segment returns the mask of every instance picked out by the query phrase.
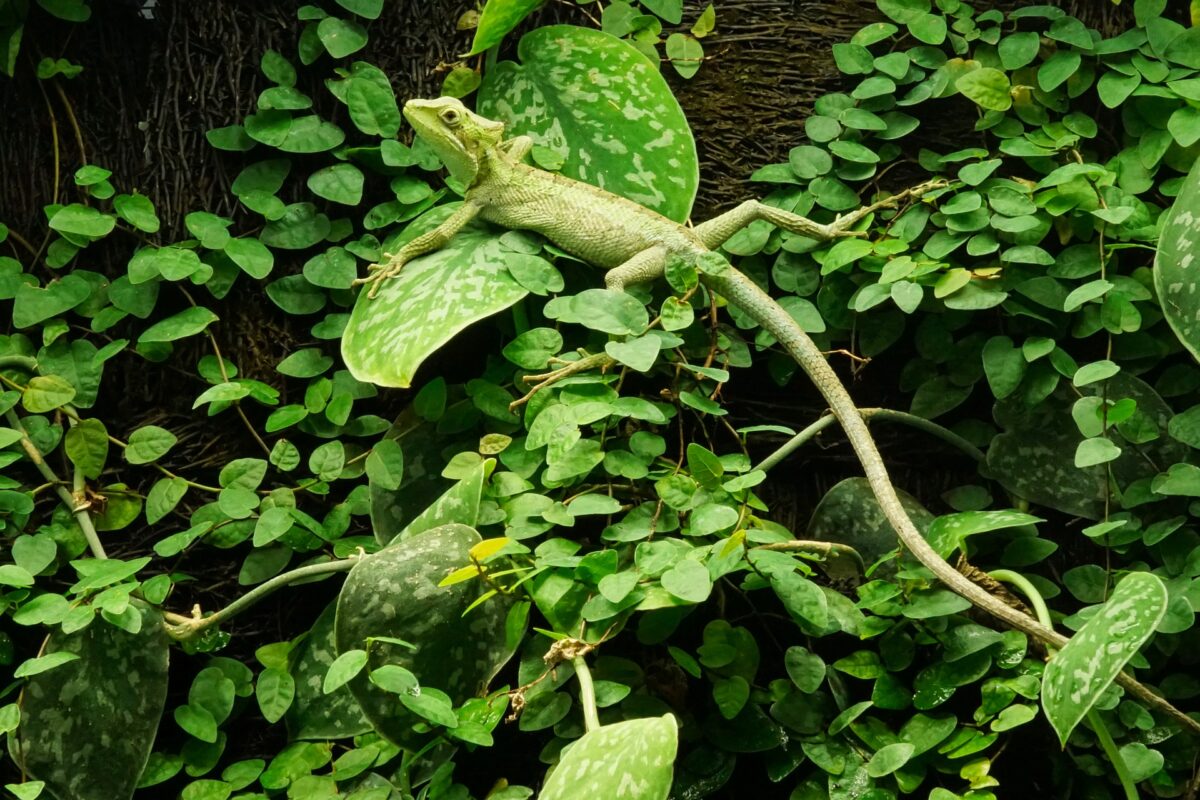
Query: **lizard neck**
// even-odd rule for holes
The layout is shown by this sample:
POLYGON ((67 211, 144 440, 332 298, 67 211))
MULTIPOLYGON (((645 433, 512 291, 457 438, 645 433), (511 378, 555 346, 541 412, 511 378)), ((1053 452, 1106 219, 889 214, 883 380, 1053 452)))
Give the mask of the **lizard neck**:
POLYGON ((514 177, 516 163, 499 147, 490 147, 481 151, 479 161, 479 169, 472 186, 477 187, 491 183, 506 183, 514 177))

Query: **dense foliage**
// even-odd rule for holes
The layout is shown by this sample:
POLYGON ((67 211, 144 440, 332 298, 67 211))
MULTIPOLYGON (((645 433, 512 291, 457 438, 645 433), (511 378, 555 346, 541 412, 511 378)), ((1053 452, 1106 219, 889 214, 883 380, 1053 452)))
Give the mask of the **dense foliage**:
MULTIPOLYGON (((820 98, 787 164, 765 165, 752 176, 772 204, 822 221, 934 176, 946 186, 861 223, 865 236, 825 244, 754 222, 723 249, 825 347, 894 362, 908 409, 865 409, 868 420, 907 425, 979 466, 941 497, 906 498, 933 546, 996 591, 1077 638, 1056 656, 981 616, 902 553, 861 478, 837 483, 815 508, 806 530, 786 530, 756 491, 774 466, 826 427, 732 426, 721 392, 756 366, 790 393, 805 377, 746 316, 703 290, 692 266, 672 265, 665 281, 623 294, 600 289, 601 273, 531 234, 474 225, 366 298, 352 283, 372 263, 447 217, 463 189, 420 138, 408 143, 388 75, 357 58, 384 0, 340 0, 301 7, 295 53, 263 52, 264 89, 253 113, 207 135, 238 173, 231 187, 246 212, 236 221, 196 208, 184 220, 190 239, 167 241, 153 202, 99 164, 83 165, 47 204, 45 232, 1 231, 0 296, 13 319, 0 344, 0 521, 3 527, 0 662, 10 679, 0 711, 18 799, 101 800, 132 797, 451 800, 589 797, 700 798, 753 785, 757 794, 792 798, 991 798, 1035 787, 1053 797, 1184 796, 1193 780, 1196 738, 1112 684, 1123 665, 1184 709, 1200 694, 1196 673, 1200 494, 1200 295, 1187 268, 1198 254, 1200 133, 1200 29, 1167 18, 1164 0, 1138 0, 1135 27, 1109 39, 1053 6, 977 11, 959 0, 877 0, 882 19, 832 49, 846 89, 820 98), (190 369, 205 383, 192 408, 255 444, 211 474, 171 460, 177 432, 94 414, 109 361, 136 358, 145 370, 190 369), (249 282, 260 282, 279 312, 309 325, 311 341, 259 376, 222 356, 213 332, 249 282), (293 640, 251 642, 254 660, 230 658, 223 625, 272 591, 303 593, 316 580, 343 582, 334 602, 293 640), (472 380, 452 384, 420 365, 472 323, 495 332, 472 380), (246 593, 220 610, 188 611, 205 564, 235 559, 246 593), (924 133, 931 121, 971 115, 959 149, 936 153, 924 133), (370 413, 382 387, 417 387, 397 420, 370 413), (247 730, 276 730, 276 752, 246 753, 247 730), (298 69, 321 76, 332 100, 301 92, 298 69), (134 554, 121 543, 146 527, 153 548, 134 554), (192 365, 179 356, 194 338, 212 351, 192 365), (759 436, 793 438, 764 460, 759 436)), ((534 139, 533 163, 605 186, 682 222, 698 187, 696 145, 656 61, 694 75, 721 11, 671 0, 585 4, 603 28, 535 27, 503 62, 495 50, 538 2, 489 0, 476 20, 474 59, 447 73, 445 90, 534 139)), ((25 13, 87 20, 83 0, 0 3, 0 66, 16 70, 25 13)), ((68 81, 80 65, 46 59, 36 69, 44 81, 68 81)))

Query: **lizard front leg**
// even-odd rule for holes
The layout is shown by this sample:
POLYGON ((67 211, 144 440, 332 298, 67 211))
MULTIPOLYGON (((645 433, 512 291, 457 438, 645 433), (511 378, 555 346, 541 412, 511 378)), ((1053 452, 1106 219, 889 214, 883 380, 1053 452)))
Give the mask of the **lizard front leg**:
POLYGON ((418 256, 441 248, 480 212, 484 205, 474 200, 466 200, 461 207, 434 229, 418 236, 403 245, 396 254, 383 253, 385 262, 370 265, 368 277, 356 279, 352 285, 366 284, 370 286, 368 297, 374 298, 384 280, 399 274, 405 264, 418 256))
POLYGON ((866 236, 865 232, 856 232, 848 229, 869 214, 882 208, 891 207, 910 197, 918 197, 927 192, 945 185, 943 181, 934 180, 917 186, 837 218, 833 223, 823 224, 793 213, 767 205, 757 200, 748 200, 726 213, 696 226, 694 230, 706 247, 714 249, 722 244, 741 229, 758 220, 764 220, 785 230, 822 241, 838 237, 866 236))

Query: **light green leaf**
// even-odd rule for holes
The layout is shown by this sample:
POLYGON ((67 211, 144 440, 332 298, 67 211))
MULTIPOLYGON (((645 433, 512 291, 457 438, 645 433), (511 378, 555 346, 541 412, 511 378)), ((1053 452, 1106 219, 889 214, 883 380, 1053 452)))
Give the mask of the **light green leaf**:
POLYGON ((1040 518, 1021 512, 1008 510, 996 511, 970 511, 940 516, 931 523, 927 535, 929 542, 944 559, 961 547, 967 536, 986 532, 1027 525, 1042 521, 1040 518))
POLYGON ((957 79, 955 86, 961 93, 983 108, 995 111, 1005 111, 1012 106, 1011 87, 1008 77, 1004 72, 990 67, 983 67, 966 73, 957 79))
POLYGON ((91 239, 97 239, 105 236, 112 231, 116 223, 115 217, 101 212, 89 206, 78 204, 70 204, 57 210, 49 221, 49 227, 64 234, 70 234, 91 239))
POLYGON ((342 58, 360 50, 366 45, 368 37, 366 30, 360 23, 352 20, 346 20, 332 16, 327 16, 318 23, 317 30, 318 36, 328 53, 334 58, 342 58))
POLYGON ((133 464, 143 464, 152 462, 164 455, 177 443, 177 437, 169 431, 158 426, 148 425, 135 430, 130 436, 125 451, 125 459, 133 464))
POLYGON ((1176 336, 1193 357, 1200 359, 1200 287, 1196 277, 1196 267, 1200 262, 1200 167, 1198 159, 1193 165, 1171 209, 1167 213, 1167 219, 1158 242, 1153 271, 1155 288, 1161 304, 1163 314, 1176 336))
POLYGON ((30 379, 22 395, 21 401, 24 408, 31 413, 38 414, 47 412, 60 407, 73 399, 76 393, 75 388, 67 381, 56 375, 39 375, 30 379))
POLYGON ((484 52, 497 44, 536 8, 543 4, 543 0, 488 0, 481 13, 471 49, 464 57, 476 55, 484 52))
POLYGON ((322 169, 310 175, 307 182, 308 188, 319 197, 345 205, 356 205, 361 201, 364 182, 363 172, 351 164, 337 164, 322 169))
POLYGON ((93 479, 98 478, 104 467, 107 458, 109 446, 107 431, 101 421, 95 418, 82 420, 68 430, 64 438, 64 449, 68 457, 80 470, 85 477, 93 479))
POLYGON ((559 762, 550 772, 539 795, 540 800, 576 800, 580 798, 605 798, 611 800, 666 800, 670 792, 678 740, 677 724, 672 714, 661 717, 630 720, 603 726, 587 733, 564 751, 559 762))
MULTIPOLYGON (((510 257, 529 257, 506 250, 500 243, 500 237, 476 226, 468 226, 445 247, 407 264, 399 276, 386 280, 375 299, 370 299, 365 291, 360 292, 342 340, 342 355, 352 375, 359 380, 385 386, 410 387, 422 362, 467 326, 513 305, 528 293, 503 268, 510 257)), ((449 203, 431 211, 406 230, 401 242, 435 226, 454 210, 449 203)))
POLYGON ((1051 658, 1043 676, 1042 702, 1046 715, 1064 747, 1071 733, 1113 681, 1125 665, 1151 636, 1166 612, 1168 597, 1166 588, 1160 579, 1150 573, 1135 572, 1127 575, 1118 583, 1108 601, 1071 639, 1068 644, 1051 658))
POLYGON ((503 61, 487 73, 479 95, 479 113, 508 123, 510 135, 525 134, 563 159, 561 173, 619 194, 680 222, 688 217, 698 184, 698 164, 694 142, 681 108, 655 64, 630 44, 597 30, 557 25, 538 28, 522 37, 518 50, 523 65, 503 61))

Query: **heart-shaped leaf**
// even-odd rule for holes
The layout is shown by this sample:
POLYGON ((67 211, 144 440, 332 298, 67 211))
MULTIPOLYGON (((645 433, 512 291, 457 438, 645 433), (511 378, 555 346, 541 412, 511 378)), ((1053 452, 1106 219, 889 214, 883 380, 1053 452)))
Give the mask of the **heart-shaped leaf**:
POLYGON ((167 695, 168 644, 161 613, 135 600, 134 607, 141 615, 141 630, 133 635, 98 618, 82 630, 65 636, 59 630, 50 635, 43 653, 70 653, 79 657, 30 679, 21 696, 21 725, 9 738, 11 754, 27 774, 46 783, 50 793, 61 800, 125 800, 131 797, 150 753, 167 695))
POLYGON ((1200 286, 1195 274, 1200 262, 1200 160, 1196 160, 1187 176, 1163 227, 1158 243, 1153 272, 1155 286, 1164 316, 1180 341, 1195 358, 1200 359, 1200 286))
POLYGON ((1106 603, 1049 662, 1043 678, 1042 700, 1046 715, 1064 747, 1071 733, 1124 667, 1153 633, 1167 610, 1168 594, 1162 580, 1150 573, 1134 572, 1121 579, 1106 603))
POLYGON ((551 771, 539 796, 541 800, 574 800, 578 798, 621 798, 625 800, 666 800, 672 785, 678 733, 674 715, 667 714, 661 717, 630 720, 600 727, 587 733, 565 750, 559 762, 551 771))
POLYGON ((631 199, 679 222, 687 219, 698 185, 698 163, 694 141, 684 114, 657 66, 631 45, 615 37, 593 29, 560 25, 539 27, 521 38, 517 51, 523 64, 504 61, 489 71, 479 93, 478 110, 482 115, 508 123, 510 135, 527 134, 555 161, 561 160, 561 173, 631 199))
MULTIPOLYGON (((338 653, 362 648, 369 652, 368 671, 392 664, 413 672, 423 689, 436 689, 446 693, 455 705, 478 695, 515 650, 506 642, 505 621, 510 603, 505 595, 494 596, 464 615, 483 589, 480 581, 466 581, 443 587, 438 585, 445 576, 469 562, 469 550, 482 539, 475 530, 465 525, 451 524, 429 530, 364 557, 350 573, 338 599, 335 627, 338 653), (411 648, 385 641, 371 641, 379 636, 411 643, 411 648)), ((411 711, 404 697, 381 689, 363 671, 348 684, 367 717, 378 732, 404 748, 420 747, 423 739, 411 727, 422 719, 411 711)))
MULTIPOLYGON (((511 258, 530 258, 504 249, 498 236, 484 228, 471 226, 458 233, 445 247, 406 264, 399 276, 385 280, 376 297, 369 298, 366 291, 360 293, 342 340, 342 354, 351 373, 359 381, 404 388, 410 386, 422 362, 467 326, 507 308, 528 294, 509 274, 504 265, 511 258)), ((436 226, 454 210, 454 203, 437 207, 405 230, 402 240, 388 246, 394 251, 402 242, 436 226)))
POLYGON ((323 691, 325 675, 337 656, 334 625, 336 608, 335 602, 329 604, 317 619, 296 656, 290 670, 295 682, 295 698, 286 716, 289 733, 292 739, 327 739, 346 738, 367 732, 372 728, 349 687, 343 686, 328 694, 323 691))

